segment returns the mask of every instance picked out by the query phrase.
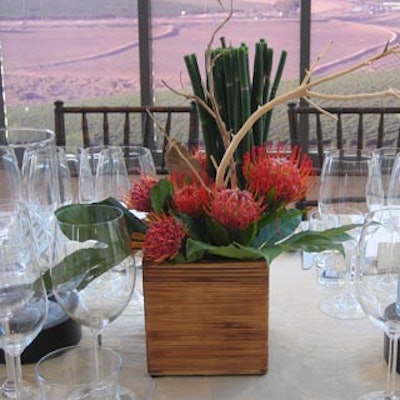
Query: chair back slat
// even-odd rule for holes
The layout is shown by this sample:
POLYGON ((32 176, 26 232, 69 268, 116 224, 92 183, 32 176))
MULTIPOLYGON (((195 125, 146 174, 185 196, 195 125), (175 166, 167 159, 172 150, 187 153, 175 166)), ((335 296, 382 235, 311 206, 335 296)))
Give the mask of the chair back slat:
POLYGON ((124 124, 123 135, 123 140, 124 146, 128 146, 130 142, 130 119, 129 112, 125 112, 124 124))
POLYGON ((172 113, 168 111, 166 121, 164 128, 164 134, 165 132, 163 143, 162 154, 161 165, 161 169, 164 170, 166 169, 166 162, 165 157, 170 137, 172 120, 172 113))
POLYGON ((84 146, 87 147, 90 145, 89 132, 87 117, 86 112, 82 112, 82 130, 84 146))
POLYGON ((377 148, 379 148, 383 147, 384 131, 384 112, 381 112, 380 115, 378 129, 377 148))
POLYGON ((319 162, 321 163, 323 155, 323 138, 322 133, 321 118, 319 114, 316 117, 316 132, 317 142, 318 152, 319 162))
MULTIPOLYGON (((339 149, 343 149, 343 133, 342 114, 340 113, 338 113, 337 118, 337 128, 336 132, 337 148, 339 149)), ((322 161, 321 164, 322 166, 322 161)))
POLYGON ((357 137, 357 149, 360 150, 363 148, 363 142, 364 128, 363 117, 363 113, 364 112, 360 111, 358 117, 357 137))
POLYGON ((104 139, 104 143, 105 145, 109 145, 109 128, 108 115, 105 111, 103 114, 103 127, 104 139))

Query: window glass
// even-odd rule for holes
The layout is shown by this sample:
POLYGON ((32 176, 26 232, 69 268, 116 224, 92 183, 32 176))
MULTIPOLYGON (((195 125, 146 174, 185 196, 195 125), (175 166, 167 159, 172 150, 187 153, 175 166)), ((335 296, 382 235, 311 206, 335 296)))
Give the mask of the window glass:
MULTIPOLYGON (((390 7, 384 2, 324 1, 312 1, 311 46, 311 64, 320 57, 319 61, 313 72, 313 80, 331 74, 337 73, 364 61, 383 50, 387 43, 396 43, 398 39, 398 28, 400 21, 400 13, 398 8, 390 7)), ((389 56, 380 61, 369 64, 357 71, 343 76, 313 89, 316 91, 333 95, 351 95, 384 91, 391 87, 398 88, 400 83, 399 64, 397 56, 389 56)), ((351 100, 327 99, 315 99, 316 103, 322 107, 331 106, 337 107, 344 106, 399 106, 400 102, 390 96, 371 99, 355 98, 351 100)), ((356 146, 359 119, 357 115, 342 115, 342 127, 344 139, 344 146, 356 146)), ((379 122, 379 115, 368 115, 363 118, 365 146, 376 147, 379 122)), ((396 113, 385 117, 385 129, 387 140, 383 145, 393 145, 399 129, 399 117, 396 113)), ((336 145, 336 120, 324 117, 322 121, 322 129, 324 133, 331 132, 331 137, 326 139, 326 148, 336 145)), ((316 122, 310 118, 309 145, 311 150, 315 140, 316 122)))
POLYGON ((140 87, 139 76, 137 11, 137 1, 128 0, 112 2, 104 0, 81 1, 77 0, 2 0, 2 18, 0 22, 0 38, 4 71, 5 98, 7 106, 9 126, 19 125, 54 128, 53 101, 62 100, 68 105, 87 104, 139 104, 138 92, 140 87))

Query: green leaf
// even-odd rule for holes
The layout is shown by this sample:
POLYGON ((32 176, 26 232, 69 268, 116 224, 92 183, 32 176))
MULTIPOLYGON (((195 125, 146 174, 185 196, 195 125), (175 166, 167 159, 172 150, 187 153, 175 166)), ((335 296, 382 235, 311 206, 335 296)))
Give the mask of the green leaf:
POLYGON ((127 224, 128 231, 130 235, 135 232, 145 233, 147 229, 147 225, 143 221, 138 218, 118 201, 114 198, 110 197, 96 204, 101 204, 110 205, 114 206, 120 209, 124 214, 125 220, 127 224))
POLYGON ((205 253, 212 255, 234 259, 258 259, 263 257, 262 253, 250 247, 242 246, 236 243, 232 243, 228 245, 224 246, 214 246, 210 244, 190 239, 188 239, 186 249, 188 261, 189 259, 192 263, 193 260, 199 260, 201 255, 205 253))
POLYGON ((219 223, 211 218, 206 217, 204 218, 205 230, 207 236, 206 240, 211 243, 215 245, 225 245, 231 242, 229 232, 219 223))
POLYGON ((56 265, 50 269, 51 281, 66 282, 73 279, 80 290, 97 277, 120 263, 131 254, 130 239, 127 227, 121 224, 120 212, 113 207, 108 207, 103 204, 94 204, 74 204, 61 207, 55 211, 58 229, 65 237, 59 236, 60 246, 67 246, 68 240, 77 245, 77 242, 84 243, 85 248, 80 248, 72 253, 67 255, 56 265), (91 243, 92 247, 86 247, 86 242, 91 243), (67 243, 61 243, 64 239, 67 243))
POLYGON ((289 210, 284 210, 272 219, 268 218, 260 222, 260 228, 259 233, 252 243, 252 247, 259 248, 274 244, 288 237, 293 233, 300 223, 302 216, 302 211, 295 209, 291 209, 289 210))
POLYGON ((151 189, 151 201, 152 209, 157 213, 162 213, 164 209, 165 204, 168 199, 172 194, 172 183, 164 179, 160 179, 158 183, 151 189))
POLYGON ((298 249, 309 252, 319 252, 330 249, 339 251, 344 254, 343 242, 354 239, 346 232, 361 226, 358 224, 349 224, 341 227, 329 229, 321 232, 311 231, 306 231, 300 232, 291 236, 286 240, 280 243, 281 247, 286 250, 298 250, 298 249))
POLYGON ((66 283, 67 282, 73 281, 77 289, 81 290, 85 287, 92 281, 110 269, 116 266, 124 260, 130 253, 129 249, 125 247, 114 247, 112 252, 107 248, 92 247, 78 250, 68 255, 59 263, 52 267, 50 274, 53 281, 66 283))

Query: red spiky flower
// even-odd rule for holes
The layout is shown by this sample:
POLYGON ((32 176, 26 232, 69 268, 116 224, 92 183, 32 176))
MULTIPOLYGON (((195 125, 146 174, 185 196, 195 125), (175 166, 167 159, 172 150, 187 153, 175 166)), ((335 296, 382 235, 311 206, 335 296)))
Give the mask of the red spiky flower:
POLYGON ((212 186, 209 176, 203 171, 198 171, 194 172, 189 170, 190 171, 174 171, 171 175, 171 181, 174 188, 174 192, 172 197, 175 208, 179 213, 185 213, 193 217, 198 217, 204 213, 209 200, 211 191, 209 186, 212 186))
POLYGON ((182 246, 188 230, 178 221, 171 215, 150 213, 146 219, 146 223, 148 223, 148 228, 144 236, 136 234, 133 238, 134 242, 132 246, 134 248, 143 248, 143 258, 157 263, 162 263, 175 257, 179 252, 182 246), (139 240, 143 240, 139 247, 138 245, 139 240))
POLYGON ((149 212, 152 210, 151 203, 151 198, 150 194, 152 188, 156 185, 157 181, 153 176, 143 176, 138 180, 133 182, 132 187, 129 192, 122 196, 122 200, 126 205, 128 209, 133 209, 139 211, 145 212, 149 212))
POLYGON ((177 211, 181 213, 185 213, 193 217, 198 217, 204 214, 207 205, 210 197, 208 189, 202 186, 192 185, 187 185, 177 189, 176 190, 173 195, 173 202, 177 211))
POLYGON ((233 231, 242 230, 258 220, 264 208, 261 204, 261 201, 257 201, 249 191, 237 189, 224 189, 216 192, 210 204, 209 214, 217 221, 227 229, 233 232, 233 231))
POLYGON ((304 197, 309 186, 309 178, 314 172, 311 159, 307 154, 302 154, 299 148, 294 148, 291 152, 287 152, 281 145, 273 152, 271 148, 259 147, 254 147, 251 152, 245 154, 243 161, 243 174, 247 182, 249 190, 260 195, 265 196, 267 203, 276 207, 294 202, 304 197))

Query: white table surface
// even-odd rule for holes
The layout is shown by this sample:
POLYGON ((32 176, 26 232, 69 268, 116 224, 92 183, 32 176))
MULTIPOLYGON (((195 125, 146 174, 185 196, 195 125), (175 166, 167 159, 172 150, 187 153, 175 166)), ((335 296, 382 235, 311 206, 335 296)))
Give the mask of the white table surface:
MULTIPOLYGON (((383 335, 367 318, 355 321, 332 319, 319 312, 318 303, 321 296, 333 290, 317 286, 314 269, 301 270, 299 253, 282 254, 270 267, 269 369, 266 375, 254 376, 184 377, 152 377, 147 373, 145 339, 143 314, 134 314, 132 302, 123 314, 107 328, 103 336, 103 344, 120 352, 125 360, 120 383, 135 391, 139 400, 279 400, 303 400, 354 400, 366 392, 383 389, 386 376, 386 365, 383 355, 383 335)), ((23 365, 23 373, 29 375, 33 373, 33 365, 23 365)), ((88 342, 87 333, 84 329, 82 343, 88 342)), ((137 287, 141 289, 140 273, 137 287)))

